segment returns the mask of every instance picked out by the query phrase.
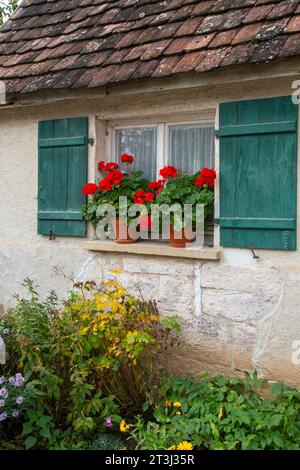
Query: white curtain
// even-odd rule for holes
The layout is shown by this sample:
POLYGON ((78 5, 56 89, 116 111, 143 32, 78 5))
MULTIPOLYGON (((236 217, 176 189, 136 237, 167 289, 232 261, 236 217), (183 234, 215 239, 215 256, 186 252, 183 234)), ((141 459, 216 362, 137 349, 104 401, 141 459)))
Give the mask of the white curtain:
POLYGON ((205 166, 209 168, 214 168, 215 154, 214 131, 214 125, 209 123, 205 124, 200 124, 182 125, 170 126, 169 131, 169 164, 174 166, 182 173, 194 174, 200 170, 205 166))
POLYGON ((157 157, 157 129, 153 127, 147 128, 138 128, 118 129, 116 132, 116 145, 117 157, 119 161, 121 154, 126 153, 134 156, 135 160, 134 165, 130 166, 133 171, 144 170, 144 176, 152 181, 156 180, 157 163, 156 165, 157 157))

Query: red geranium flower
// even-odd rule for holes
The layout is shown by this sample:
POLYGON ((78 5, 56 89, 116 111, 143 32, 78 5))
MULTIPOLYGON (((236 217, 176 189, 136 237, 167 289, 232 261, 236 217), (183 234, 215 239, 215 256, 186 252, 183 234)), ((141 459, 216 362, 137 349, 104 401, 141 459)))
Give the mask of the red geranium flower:
POLYGON ((137 204, 144 204, 147 193, 143 190, 139 190, 135 193, 134 198, 134 203, 137 204))
POLYGON ((152 202, 154 199, 154 194, 150 192, 146 194, 145 199, 146 202, 152 202))
POLYGON ((150 230, 152 226, 151 216, 142 215, 139 220, 140 224, 140 229, 143 231, 150 230))
POLYGON ((99 163, 98 161, 98 168, 99 172, 105 171, 104 170, 105 166, 105 162, 104 161, 100 161, 99 163))
POLYGON ((145 190, 138 190, 135 195, 138 197, 145 197, 147 193, 146 192, 145 190))
POLYGON ((110 162, 106 164, 103 169, 104 172, 109 172, 120 169, 118 164, 113 162, 110 162))
POLYGON ((205 167, 204 167, 200 173, 194 184, 198 187, 201 187, 205 185, 212 189, 214 188, 216 177, 216 171, 213 169, 209 169, 205 167))
POLYGON ((197 187, 202 187, 206 182, 205 178, 204 178, 200 176, 195 180, 194 186, 195 185, 197 187))
POLYGON ((94 195, 98 190, 98 188, 96 184, 92 183, 87 183, 82 189, 82 191, 83 195, 87 196, 90 195, 94 195))
POLYGON ((134 204, 141 204, 143 205, 144 203, 144 199, 142 198, 140 198, 136 196, 134 198, 134 204))
POLYGON ((165 181, 166 180, 157 180, 159 181, 149 183, 148 188, 152 190, 157 190, 159 189, 164 185, 165 181))
POLYGON ((160 171, 160 175, 165 179, 169 178, 170 177, 177 177, 178 175, 178 171, 175 167, 171 166, 166 166, 160 171))
POLYGON ((101 182, 100 180, 99 186, 100 190, 104 192, 107 191, 111 191, 112 187, 111 183, 108 178, 104 178, 101 182))
POLYGON ((129 164, 133 164, 134 160, 134 157, 130 155, 126 154, 122 154, 120 158, 122 163, 129 164))
POLYGON ((147 192, 143 190, 139 190, 135 193, 134 198, 134 203, 137 204, 143 204, 146 202, 152 202, 154 199, 154 194, 150 192, 146 193, 147 192))
POLYGON ((124 174, 118 170, 112 170, 99 184, 99 188, 103 191, 111 191, 113 186, 121 184, 119 183, 124 179, 124 174))
POLYGON ((124 176, 124 174, 118 170, 112 170, 107 177, 108 181, 113 185, 118 185, 123 180, 124 176))

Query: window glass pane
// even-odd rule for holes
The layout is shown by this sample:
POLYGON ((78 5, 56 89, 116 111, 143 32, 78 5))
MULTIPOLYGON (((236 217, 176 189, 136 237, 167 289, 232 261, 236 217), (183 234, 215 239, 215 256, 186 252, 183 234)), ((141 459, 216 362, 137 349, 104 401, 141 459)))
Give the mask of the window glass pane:
POLYGON ((116 144, 117 158, 119 159, 121 154, 125 153, 135 156, 135 161, 132 167, 134 171, 140 170, 144 171, 144 176, 152 181, 156 180, 157 141, 157 129, 149 127, 150 128, 135 128, 121 129, 116 131, 116 144))
POLYGON ((194 174, 205 166, 212 169, 214 165, 215 146, 214 139, 214 124, 189 124, 187 125, 182 125, 170 126, 169 131, 169 164, 175 166, 180 172, 185 173, 194 174))

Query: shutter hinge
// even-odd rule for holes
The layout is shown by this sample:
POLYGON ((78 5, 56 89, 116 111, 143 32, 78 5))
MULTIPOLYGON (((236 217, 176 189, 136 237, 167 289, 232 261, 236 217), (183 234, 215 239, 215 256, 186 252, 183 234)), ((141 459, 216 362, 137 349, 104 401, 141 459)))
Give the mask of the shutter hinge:
POLYGON ((88 145, 89 143, 92 147, 93 146, 95 142, 93 138, 88 138, 88 145))
POLYGON ((255 253, 254 248, 250 248, 251 251, 253 256, 253 259, 259 259, 260 257, 255 253))
POLYGON ((49 240, 51 241, 56 239, 56 236, 54 232, 50 231, 49 234, 49 240))

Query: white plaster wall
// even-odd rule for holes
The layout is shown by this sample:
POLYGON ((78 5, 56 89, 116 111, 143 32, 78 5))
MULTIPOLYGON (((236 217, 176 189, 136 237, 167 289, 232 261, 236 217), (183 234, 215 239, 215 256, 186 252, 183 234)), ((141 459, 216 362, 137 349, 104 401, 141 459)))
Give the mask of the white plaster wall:
MULTIPOLYGON (((24 277, 30 277, 38 284, 43 295, 54 288, 62 299, 75 280, 102 279, 115 267, 123 269, 122 280, 133 292, 141 288, 145 297, 157 298, 163 314, 178 314, 184 325, 181 345, 175 358, 170 358, 170 365, 187 373, 197 373, 204 369, 230 373, 256 368, 269 379, 283 379, 294 385, 299 385, 300 366, 292 363, 292 346, 294 341, 300 340, 300 252, 257 251, 259 258, 255 260, 248 250, 225 249, 221 262, 197 262, 171 259, 91 253, 84 250, 81 239, 62 238, 52 241, 37 235, 36 217, 37 207, 37 120, 88 115, 90 119, 90 137, 96 138, 96 146, 90 147, 89 164, 90 180, 94 178, 96 161, 106 156, 105 133, 105 121, 111 119, 147 117, 188 112, 198 113, 217 108, 218 102, 228 99, 238 99, 291 94, 291 79, 278 79, 272 82, 258 82, 245 85, 210 87, 182 91, 100 98, 71 103, 37 106, 0 111, 0 303, 7 307, 14 304, 13 293, 22 291, 21 285, 24 277), (96 126, 96 116, 100 116, 103 122, 96 126)), ((93 232, 90 228, 88 236, 93 238, 93 232)))

